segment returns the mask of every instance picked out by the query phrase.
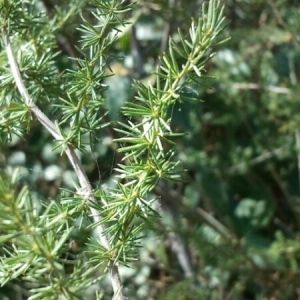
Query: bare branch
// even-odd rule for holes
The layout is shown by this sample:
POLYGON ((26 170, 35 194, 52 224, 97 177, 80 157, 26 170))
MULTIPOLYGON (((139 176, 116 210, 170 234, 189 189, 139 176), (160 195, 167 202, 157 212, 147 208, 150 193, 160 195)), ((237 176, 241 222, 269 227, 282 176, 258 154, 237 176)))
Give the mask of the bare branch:
POLYGON ((273 151, 268 151, 264 153, 249 161, 248 164, 243 162, 243 163, 238 164, 231 167, 228 170, 229 173, 234 173, 241 170, 247 166, 248 165, 253 165, 258 164, 275 156, 281 155, 283 153, 283 149, 282 148, 278 148, 273 151))
POLYGON ((197 212, 201 217, 209 226, 213 228, 223 236, 224 236, 231 239, 235 239, 236 237, 235 235, 213 216, 201 208, 199 207, 196 208, 197 212))
MULTIPOLYGON (((232 89, 239 90, 265 90, 265 91, 277 94, 282 94, 287 95, 291 93, 291 89, 285 87, 271 86, 267 86, 261 85, 257 83, 239 82, 241 83, 231 83, 230 86, 232 89)), ((211 94, 217 92, 217 90, 213 88, 209 88, 211 89, 207 90, 207 93, 211 94)))
POLYGON ((238 89, 238 90, 242 89, 257 90, 261 89, 264 90, 274 93, 279 94, 288 94, 292 91, 289 88, 273 86, 266 86, 260 85, 256 83, 233 83, 232 86, 233 89, 238 89))

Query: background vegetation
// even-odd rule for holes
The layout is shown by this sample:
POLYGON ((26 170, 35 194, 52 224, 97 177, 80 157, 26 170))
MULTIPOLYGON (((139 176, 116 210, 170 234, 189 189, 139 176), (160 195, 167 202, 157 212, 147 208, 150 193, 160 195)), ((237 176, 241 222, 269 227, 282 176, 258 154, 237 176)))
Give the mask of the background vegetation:
MULTIPOLYGON (((162 180, 152 194, 159 196, 157 208, 161 216, 145 229, 138 260, 132 268, 122 267, 121 274, 127 295, 131 299, 295 299, 300 297, 299 265, 300 261, 300 153, 299 83, 300 71, 300 3, 295 0, 225 0, 224 4, 228 25, 223 33, 224 37, 230 36, 231 40, 218 48, 216 56, 205 67, 207 74, 216 78, 198 84, 192 83, 184 92, 200 101, 175 103, 169 112, 173 119, 173 130, 187 134, 176 139, 176 154, 182 163, 182 182, 172 183, 162 180)), ((132 79, 140 79, 145 82, 153 81, 153 73, 159 63, 158 58, 167 48, 167 36, 176 38, 178 26, 186 34, 190 24, 190 19, 199 15, 203 1, 191 0, 137 0, 128 17, 133 25, 114 45, 108 58, 110 68, 107 73, 113 72, 116 76, 106 78, 104 83, 111 87, 104 93, 109 114, 104 117, 106 122, 122 121, 120 107, 135 96, 131 88, 132 79)), ((5 178, 15 167, 20 170, 14 189, 20 190, 27 184, 33 201, 59 199, 62 187, 72 190, 74 174, 65 157, 53 150, 53 138, 36 123, 24 139, 15 137, 8 145, 2 146, 0 154, 1 172, 5 178)), ((76 47, 80 34, 76 29, 81 21, 79 14, 88 4, 83 1, 58 1, 40 0, 35 5, 61 24, 56 36, 56 48, 63 52, 55 61, 61 72, 74 67, 68 57, 77 57, 79 53, 76 47)), ((119 134, 108 125, 93 141, 93 151, 80 157, 94 188, 113 185, 114 169, 122 158, 113 139, 118 138, 119 134)), ((66 243, 64 255, 75 261, 82 253, 89 233, 77 230, 66 243)), ((29 286, 25 280, 6 283, 0 290, 0 299, 27 299, 29 286)), ((110 283, 104 278, 100 283, 92 284, 84 293, 85 299, 93 299, 93 292, 99 284, 109 300, 110 283)), ((1 198, 5 195, 8 179, 3 178, 1 198)), ((45 113, 52 107, 48 104, 43 107, 45 113)))

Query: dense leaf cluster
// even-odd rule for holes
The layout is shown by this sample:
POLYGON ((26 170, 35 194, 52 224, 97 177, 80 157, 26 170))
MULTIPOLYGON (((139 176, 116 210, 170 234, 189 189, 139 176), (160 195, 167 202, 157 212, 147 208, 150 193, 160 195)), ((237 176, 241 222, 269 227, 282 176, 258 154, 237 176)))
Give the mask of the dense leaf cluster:
POLYGON ((272 0, 222 1, 224 8, 216 1, 153 0, 149 1, 91 1, 5 0, 0 3, 2 37, 0 57, 1 100, 0 125, 1 148, 0 155, 1 176, 0 187, 0 299, 106 299, 127 297, 138 299, 299 299, 299 291, 299 154, 300 141, 299 124, 299 0, 272 0), (20 92, 7 52, 5 30, 23 82, 29 97, 20 92), (118 284, 118 274, 121 274, 123 289, 118 284), (224 15, 229 22, 224 29, 224 15), (19 172, 11 172, 18 165, 19 172), (43 115, 33 105, 38 105, 43 115), (230 41, 223 43, 229 35, 230 41))
MULTIPOLYGON (((123 156, 117 166, 112 186, 93 189, 79 157, 95 148, 97 137, 108 125, 104 97, 110 87, 105 83, 112 74, 111 62, 115 46, 122 37, 127 25, 126 17, 132 11, 133 5, 127 1, 112 0, 84 2, 78 1, 66 16, 55 12, 60 8, 41 1, 2 1, 0 10, 2 41, 1 58, 2 105, 0 129, 2 143, 19 143, 39 122, 55 141, 53 150, 59 150, 61 156, 66 155, 77 177, 74 181, 76 191, 66 189, 56 201, 40 202, 39 193, 34 201, 25 185, 18 194, 12 191, 19 186, 7 186, 8 179, 1 181, 1 228, 3 251, 0 266, 0 283, 4 285, 13 284, 13 280, 20 279, 24 282, 27 299, 87 299, 84 290, 101 279, 103 270, 109 270, 115 299, 125 299, 119 272, 119 265, 130 266, 131 262, 139 258, 138 249, 141 243, 143 225, 160 216, 154 204, 155 196, 151 195, 159 182, 179 179, 178 170, 179 160, 175 158, 174 139, 182 134, 173 132, 168 111, 176 102, 186 100, 185 89, 193 82, 201 82, 206 64, 213 56, 213 48, 222 43, 217 39, 224 27, 223 9, 218 1, 210 1, 208 5, 203 5, 200 17, 193 21, 188 35, 179 30, 177 40, 170 38, 167 51, 162 54, 159 66, 153 74, 154 81, 146 84, 136 80, 133 86, 136 93, 132 102, 124 103, 123 114, 126 119, 120 120, 114 129, 119 136, 112 141, 121 145, 117 151, 123 156), (68 19, 76 18, 77 12, 81 12, 81 24, 78 29, 79 34, 77 52, 79 56, 69 58, 68 68, 61 67, 67 58, 56 46, 63 37, 64 51, 73 54, 66 30, 68 19), (82 236, 85 229, 91 235, 82 242, 83 250, 77 250, 77 242, 71 238, 79 231, 77 239, 82 236)), ((55 172, 49 171, 50 177, 56 178, 55 172)), ((101 297, 96 287, 97 299, 101 297)), ((22 153, 16 153, 22 158, 22 153)))

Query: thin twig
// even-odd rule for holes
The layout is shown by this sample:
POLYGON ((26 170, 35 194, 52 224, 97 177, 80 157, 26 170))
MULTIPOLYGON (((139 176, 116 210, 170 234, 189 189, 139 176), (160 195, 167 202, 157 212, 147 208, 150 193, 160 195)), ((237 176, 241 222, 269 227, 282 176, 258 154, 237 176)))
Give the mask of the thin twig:
POLYGON ((290 94, 291 90, 289 88, 274 86, 266 86, 260 85, 256 83, 235 83, 231 85, 233 89, 243 89, 256 90, 260 89, 268 91, 273 93, 280 94, 290 94))
MULTIPOLYGON (((187 201, 185 197, 184 197, 174 190, 163 188, 157 185, 154 190, 156 194, 160 196, 162 203, 168 207, 170 207, 174 210, 182 212, 186 210, 186 208, 183 203, 187 201)), ((198 207, 192 211, 188 210, 188 212, 192 218, 198 219, 198 216, 200 216, 206 224, 215 229, 219 233, 223 236, 230 239, 234 239, 236 238, 233 232, 232 232, 223 224, 218 221, 215 217, 204 210, 198 207)))
MULTIPOLYGON (((174 190, 169 189, 168 186, 162 186, 161 184, 156 186, 154 192, 160 196, 162 207, 160 208, 171 215, 172 219, 177 220, 179 217, 179 212, 182 213, 187 210, 183 203, 187 201, 184 197, 174 190)), ((188 210, 189 217, 197 220, 200 216, 203 221, 209 226, 215 230, 228 240, 232 241, 237 240, 236 235, 231 231, 223 224, 219 221, 212 215, 203 209, 198 207, 194 210, 188 210)), ((192 275, 194 271, 193 263, 192 263, 190 251, 188 245, 184 244, 182 240, 178 235, 174 234, 172 239, 172 249, 175 253, 177 257, 179 263, 184 271, 187 278, 192 275)))
MULTIPOLYGON (((166 214, 173 220, 171 221, 175 223, 178 220, 179 216, 180 206, 183 205, 179 194, 174 191, 169 189, 167 183, 162 181, 159 185, 157 185, 155 189, 155 193, 160 196, 162 206, 157 206, 158 212, 166 214)), ((167 234, 171 244, 171 248, 177 258, 179 264, 183 270, 186 277, 191 277, 194 273, 194 268, 189 247, 187 243, 185 243, 178 233, 174 232, 170 232, 167 234)))
MULTIPOLYGON (((19 92, 24 99, 26 104, 32 113, 37 119, 52 135, 57 140, 62 141, 63 138, 52 121, 36 106, 29 94, 25 86, 12 50, 10 39, 6 28, 3 26, 2 32, 4 43, 10 67, 19 92)), ((89 200, 92 202, 96 202, 91 185, 88 179, 85 171, 74 149, 71 145, 67 145, 65 151, 76 173, 81 187, 78 193, 82 195, 85 200, 89 200)), ((125 299, 122 292, 122 286, 117 265, 111 261, 109 265, 112 282, 112 286, 115 294, 118 294, 118 300, 123 300, 125 299)), ((103 235, 105 228, 104 224, 96 226, 97 235, 101 243, 105 248, 109 249, 109 241, 107 236, 103 235)), ((101 221, 101 217, 98 210, 90 206, 91 217, 95 223, 101 221)))
POLYGON ((219 221, 209 213, 207 212, 203 209, 199 207, 197 207, 196 210, 199 215, 209 226, 213 228, 219 233, 227 238, 232 239, 236 239, 236 236, 227 228, 219 221))
POLYGON ((269 0, 267 1, 269 5, 270 5, 277 20, 277 21, 281 26, 285 27, 286 25, 284 21, 276 7, 273 1, 271 0, 269 0))
POLYGON ((283 149, 282 148, 278 148, 273 151, 268 151, 262 154, 251 160, 247 163, 240 163, 231 167, 228 169, 228 173, 232 174, 243 169, 248 165, 255 165, 265 161, 275 156, 278 156, 282 154, 283 153, 283 149))
MULTIPOLYGON (((291 93, 291 89, 285 87, 271 86, 264 86, 257 83, 254 83, 242 82, 240 83, 231 83, 230 85, 231 89, 240 90, 264 90, 273 93, 278 94, 282 94, 287 95, 291 93)), ((209 88, 208 93, 214 93, 217 91, 214 89, 210 89, 209 88)))
MULTIPOLYGON (((70 57, 77 57, 81 54, 80 53, 77 49, 76 50, 75 43, 70 36, 69 36, 65 33, 57 33, 56 39, 58 45, 61 49, 64 52, 70 57)), ((42 0, 43 3, 48 13, 50 18, 54 19, 55 8, 56 10, 55 5, 53 1, 51 0, 42 0)), ((75 65, 73 66, 76 67, 76 63, 75 60, 71 60, 71 63, 75 65)))

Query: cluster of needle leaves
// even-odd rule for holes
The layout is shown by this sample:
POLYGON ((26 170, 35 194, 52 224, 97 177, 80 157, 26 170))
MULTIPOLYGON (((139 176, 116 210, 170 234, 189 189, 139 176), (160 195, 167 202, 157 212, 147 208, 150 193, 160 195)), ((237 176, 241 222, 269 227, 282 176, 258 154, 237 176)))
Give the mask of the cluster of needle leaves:
POLYGON ((202 15, 197 21, 193 20, 188 36, 184 36, 182 32, 178 30, 178 42, 170 39, 168 52, 163 54, 160 67, 157 72, 155 85, 146 85, 138 81, 134 82, 134 88, 138 92, 134 102, 127 103, 122 112, 130 120, 126 123, 119 123, 120 127, 116 129, 122 137, 115 140, 123 146, 118 150, 124 154, 123 161, 127 162, 117 167, 119 181, 116 189, 98 193, 106 204, 101 208, 105 216, 102 221, 111 223, 106 232, 110 234, 111 244, 118 245, 116 259, 126 265, 133 256, 128 256, 128 244, 135 251, 138 244, 139 232, 143 225, 133 225, 133 220, 137 217, 146 221, 151 217, 157 216, 153 203, 156 199, 149 199, 148 196, 160 179, 171 180, 180 180, 179 167, 180 161, 174 159, 175 153, 172 147, 175 138, 181 135, 172 131, 171 120, 168 116, 168 110, 177 101, 195 100, 181 96, 183 89, 193 81, 200 82, 204 76, 206 63, 214 54, 211 49, 224 41, 215 41, 224 27, 224 19, 220 5, 217 1, 210 1, 208 8, 203 6, 202 15), (177 65, 179 60, 185 62, 181 66, 177 65))
MULTIPOLYGON (((30 299, 81 299, 80 291, 92 283, 92 272, 99 272, 99 265, 109 268, 118 264, 130 265, 131 261, 138 259, 137 251, 143 222, 147 222, 158 215, 153 204, 154 200, 149 195, 160 179, 179 180, 178 165, 173 148, 174 141, 180 134, 173 132, 168 110, 178 101, 195 100, 185 98, 182 90, 192 82, 200 83, 204 76, 206 62, 214 56, 213 48, 223 42, 217 39, 224 26, 223 10, 218 1, 212 0, 203 7, 202 14, 197 21, 193 19, 188 36, 179 30, 175 40, 169 39, 169 50, 160 57, 160 66, 157 70, 155 84, 147 84, 137 81, 133 84, 136 94, 135 100, 125 104, 122 112, 128 121, 119 123, 115 129, 118 133, 119 150, 123 155, 123 163, 116 168, 117 180, 114 188, 94 190, 96 201, 88 201, 89 195, 78 193, 72 198, 69 193, 59 202, 52 202, 46 208, 33 203, 26 187, 14 196, 4 181, 0 183, 1 191, 0 209, 1 239, 0 284, 4 285, 19 277, 30 283, 30 299), (71 270, 66 270, 66 260, 62 254, 72 231, 78 220, 90 219, 89 206, 98 211, 101 217, 98 221, 92 220, 90 228, 103 228, 102 234, 108 237, 109 246, 101 244, 98 237, 89 241, 87 255, 78 256, 71 270), (184 62, 179 66, 178 61, 184 62)), ((93 147, 93 139, 106 124, 103 119, 106 113, 104 107, 104 90, 111 88, 103 84, 110 57, 110 50, 119 37, 120 30, 127 24, 123 17, 132 9, 132 5, 123 0, 110 0, 74 1, 74 7, 65 15, 59 13, 51 19, 39 10, 39 1, 5 0, 0 3, 0 25, 8 33, 23 82, 33 102, 52 119, 61 138, 55 140, 63 155, 68 146, 85 153, 87 147, 93 147), (68 19, 72 19, 83 7, 82 22, 78 30, 81 37, 78 48, 79 57, 72 58, 75 68, 61 71, 56 64, 61 54, 56 50, 55 38, 68 19)), ((17 91, 14 74, 7 60, 3 41, 0 58, 1 94, 0 131, 1 143, 9 142, 16 136, 23 137, 31 128, 34 117, 31 111, 31 103, 23 99, 17 91)), ((116 299, 124 299, 119 290, 116 299)))

